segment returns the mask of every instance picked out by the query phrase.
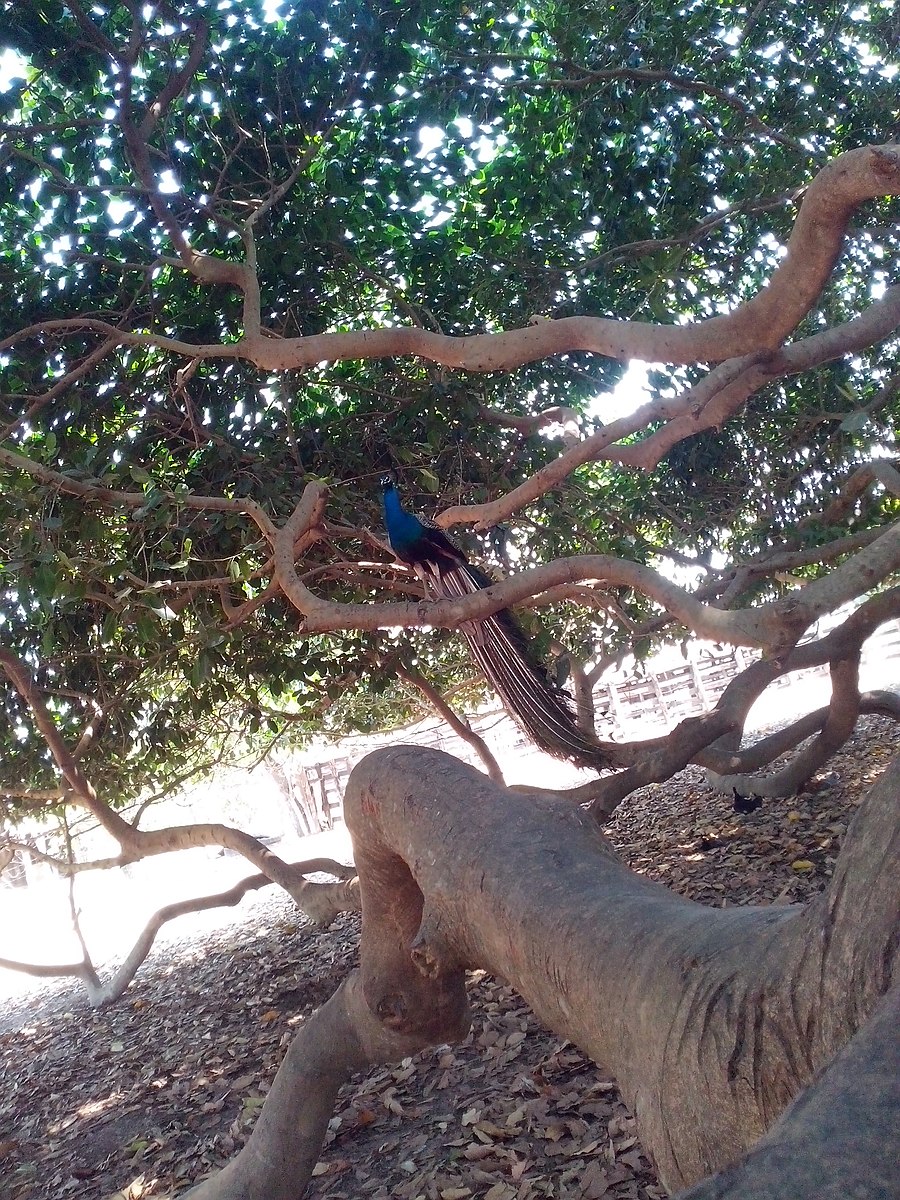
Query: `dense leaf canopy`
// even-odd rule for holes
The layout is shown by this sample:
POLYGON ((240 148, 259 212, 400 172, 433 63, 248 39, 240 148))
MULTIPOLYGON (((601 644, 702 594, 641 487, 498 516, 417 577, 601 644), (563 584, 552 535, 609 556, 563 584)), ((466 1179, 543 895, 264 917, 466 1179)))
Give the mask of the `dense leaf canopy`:
MULTIPOLYGON (((270 580, 271 552, 245 508, 251 500, 280 523, 310 479, 330 485, 326 531, 306 552, 300 574, 321 595, 350 602, 416 593, 380 545, 377 476, 392 468, 414 507, 484 502, 507 493, 618 412, 609 396, 626 365, 593 353, 571 352, 506 371, 468 373, 410 357, 354 358, 271 372, 230 351, 245 332, 248 299, 226 281, 205 282, 184 263, 197 252, 234 265, 255 256, 260 326, 270 340, 410 324, 452 335, 491 332, 578 313, 675 325, 726 311, 760 290, 782 255, 804 186, 840 152, 897 138, 900 13, 893 2, 566 3, 450 5, 357 0, 148 5, 141 25, 131 4, 3 3, 0 47, 13 70, 0 97, 0 337, 9 336, 1 357, 2 643, 30 668, 70 746, 93 719, 99 730, 82 758, 99 791, 119 803, 247 740, 378 726, 411 714, 416 702, 398 688, 392 664, 417 661, 441 687, 472 674, 453 636, 429 631, 303 635, 297 612, 277 593, 255 606, 270 580), (522 422, 560 405, 563 424, 522 422), (190 506, 188 496, 225 497, 233 506, 190 506), (119 503, 89 489, 96 483, 130 496, 119 503)), ((856 466, 897 451, 897 337, 893 336, 758 390, 726 425, 682 439, 648 472, 589 461, 471 549, 499 570, 586 552, 648 563, 695 564, 699 578, 726 580, 724 568, 789 540, 795 552, 888 524, 899 501, 876 487, 836 519, 820 516, 856 466)), ((875 199, 858 209, 837 269, 795 341, 851 320, 881 296, 896 270, 897 200, 875 199)), ((618 588, 604 607, 544 606, 540 621, 585 661, 622 648, 661 611, 641 593, 618 588)), ((3 782, 10 790, 52 786, 57 774, 19 694, 7 694, 3 782)), ((674 396, 706 373, 697 367, 652 367, 649 396, 674 396)), ((730 603, 774 596, 784 582, 760 573, 730 603)), ((792 580, 825 569, 811 553, 792 580)))

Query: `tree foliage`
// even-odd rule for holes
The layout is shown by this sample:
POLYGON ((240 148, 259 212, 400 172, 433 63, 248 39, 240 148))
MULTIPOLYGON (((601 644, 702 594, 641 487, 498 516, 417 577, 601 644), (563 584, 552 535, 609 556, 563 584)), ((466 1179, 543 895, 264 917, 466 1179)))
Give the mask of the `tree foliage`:
MULTIPOLYGON (((572 348, 506 369, 459 369, 421 355, 335 353, 291 365, 297 339, 407 328, 463 338, 581 315, 677 327, 723 313, 760 292, 781 259, 805 186, 840 153, 896 138, 898 14, 892 4, 566 3, 456 5, 376 2, 132 6, 38 1, 5 5, 1 42, 23 64, 0 97, 0 269, 2 642, 34 678, 57 727, 103 798, 118 805, 244 743, 390 723, 416 707, 390 664, 417 665, 442 688, 471 674, 451 634, 369 627, 354 617, 318 630, 278 581, 270 529, 284 526, 307 483, 327 487, 327 505, 294 545, 301 580, 321 598, 351 606, 419 596, 414 581, 392 568, 379 531, 376 478, 393 468, 413 504, 428 508, 498 502, 604 428, 604 396, 623 375, 624 359, 572 348)), ((701 598, 732 608, 776 600, 797 583, 817 580, 895 521, 900 501, 887 476, 833 507, 858 470, 897 453, 896 319, 800 370, 780 365, 720 422, 696 421, 641 471, 627 455, 670 427, 667 407, 709 378, 702 362, 652 366, 646 411, 600 452, 557 474, 472 547, 500 573, 578 554, 694 567, 701 598)), ((836 271, 792 337, 798 350, 889 300, 898 236, 893 184, 856 210, 836 271)), ((672 628, 672 611, 627 578, 569 599, 543 594, 540 623, 591 664, 672 628)), ((56 784, 58 767, 18 690, 7 692, 3 782, 11 797, 56 784)))

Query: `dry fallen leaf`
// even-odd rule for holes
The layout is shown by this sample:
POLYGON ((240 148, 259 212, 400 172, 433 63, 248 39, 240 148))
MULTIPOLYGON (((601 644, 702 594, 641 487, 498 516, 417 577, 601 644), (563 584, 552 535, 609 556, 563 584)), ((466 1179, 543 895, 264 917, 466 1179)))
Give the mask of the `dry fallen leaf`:
POLYGON ((489 1188, 484 1196, 484 1200, 513 1200, 516 1195, 516 1189, 502 1182, 498 1182, 489 1188))
MULTIPOLYGON (((0 1072, 17 1090, 0 1094, 0 1129, 14 1130, 17 1146, 0 1157, 0 1192, 13 1171, 22 1200, 51 1196, 64 1200, 156 1200, 187 1189, 242 1149, 293 1031, 289 1026, 329 998, 358 955, 358 918, 340 917, 334 930, 312 936, 287 898, 279 900, 274 892, 257 914, 209 936, 200 960, 189 942, 168 945, 142 967, 124 1002, 94 1014, 67 984, 16 1014, 0 1013, 0 1072), (76 1186, 67 1169, 72 1165, 95 1172, 76 1186), (43 1135, 52 1122, 57 1131, 51 1140, 43 1135)), ((497 1200, 663 1200, 612 1081, 570 1045, 544 1029, 512 989, 480 971, 469 982, 474 1032, 459 1045, 434 1047, 413 1059, 375 1069, 342 1088, 308 1200, 363 1196, 370 1200, 480 1200, 495 1186, 497 1200), (380 1099, 388 1089, 402 1116, 380 1099)), ((619 809, 607 832, 626 862, 693 899, 714 904, 803 902, 820 890, 850 818, 879 758, 870 728, 886 743, 897 744, 894 722, 869 718, 842 753, 842 785, 817 794, 813 805, 798 797, 793 822, 775 801, 739 828, 730 813, 731 798, 713 796, 693 767, 661 787, 634 793, 619 809), (690 863, 676 847, 697 849, 700 837, 729 836, 690 863), (815 870, 791 870, 792 861, 812 861, 816 850, 815 870)))
POLYGON ((609 1192, 610 1182, 606 1172, 599 1162, 594 1162, 587 1166, 581 1178, 580 1195, 583 1200, 598 1200, 609 1192))

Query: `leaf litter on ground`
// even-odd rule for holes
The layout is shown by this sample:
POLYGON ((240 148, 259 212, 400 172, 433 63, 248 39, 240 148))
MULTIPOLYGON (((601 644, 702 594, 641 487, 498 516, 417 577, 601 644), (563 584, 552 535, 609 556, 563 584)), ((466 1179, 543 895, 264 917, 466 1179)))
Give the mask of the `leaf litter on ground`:
MULTIPOLYGON (((0 1101, 0 1200, 136 1200, 173 1195, 221 1166, 244 1145, 293 1033, 358 961, 359 919, 345 914, 323 935, 303 921, 284 894, 273 893, 247 917, 195 944, 188 941, 156 947, 124 998, 114 1007, 94 1012, 73 985, 62 982, 0 1016, 0 1057, 5 1085, 0 1101)), ((510 986, 478 971, 468 980, 474 1025, 462 1045, 435 1047, 397 1064, 375 1068, 342 1089, 309 1190, 310 1200, 469 1200, 539 1200, 547 1196, 579 1200, 660 1200, 664 1195, 612 1079, 571 1045, 544 1028, 510 986)), ((868 717, 808 791, 789 799, 767 800, 751 814, 735 814, 732 797, 713 793, 700 769, 689 768, 665 783, 646 787, 625 800, 605 832, 631 867, 694 899, 712 905, 803 902, 826 884, 852 813, 897 748, 896 724, 886 718, 868 717)))

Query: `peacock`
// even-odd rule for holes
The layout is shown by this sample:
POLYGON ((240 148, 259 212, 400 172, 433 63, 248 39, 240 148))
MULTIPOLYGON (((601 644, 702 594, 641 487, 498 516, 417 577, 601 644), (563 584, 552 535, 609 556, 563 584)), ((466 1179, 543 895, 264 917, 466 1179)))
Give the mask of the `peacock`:
MULTIPOLYGON (((605 748, 577 723, 570 697, 549 679, 541 665, 533 659, 525 632, 508 609, 503 609, 486 618, 465 623, 461 628, 473 658, 511 716, 536 745, 550 754, 596 770, 611 766, 605 748)), ((471 594, 492 585, 492 579, 468 561, 456 541, 433 523, 405 510, 393 478, 387 475, 381 479, 384 519, 389 542, 396 557, 415 571, 433 598, 454 598, 471 594)))

